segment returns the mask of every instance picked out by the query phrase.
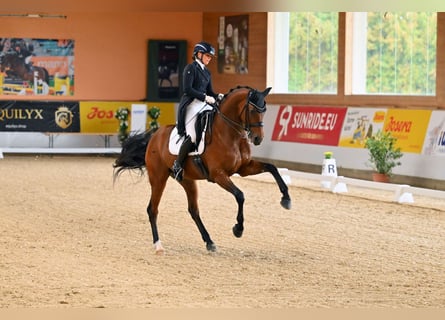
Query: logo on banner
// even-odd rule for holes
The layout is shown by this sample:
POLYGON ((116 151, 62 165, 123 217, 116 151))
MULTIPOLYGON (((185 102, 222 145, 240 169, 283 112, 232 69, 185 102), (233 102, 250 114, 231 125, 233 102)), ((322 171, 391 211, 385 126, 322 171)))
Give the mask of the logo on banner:
POLYGON ((61 106, 55 112, 55 121, 58 126, 63 129, 70 127, 73 121, 73 114, 69 109, 69 108, 65 106, 61 106))
POLYGON ((43 120, 43 109, 22 109, 18 108, 8 109, 4 109, 0 108, 0 121, 11 120, 43 120))
POLYGON ((275 121, 275 125, 272 135, 272 141, 280 141, 306 143, 313 144, 337 145, 343 120, 347 109, 343 107, 304 106, 288 106, 281 106, 275 121))

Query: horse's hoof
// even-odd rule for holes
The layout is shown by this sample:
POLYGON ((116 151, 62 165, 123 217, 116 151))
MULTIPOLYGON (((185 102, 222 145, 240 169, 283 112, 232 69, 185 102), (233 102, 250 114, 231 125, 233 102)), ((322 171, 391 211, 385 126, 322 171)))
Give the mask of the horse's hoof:
POLYGON ((160 241, 158 239, 158 241, 154 243, 155 253, 157 255, 163 255, 164 253, 164 249, 160 241))
POLYGON ((282 207, 289 210, 290 208, 291 210, 291 200, 289 199, 282 198, 281 202, 280 203, 282 207))
POLYGON ((206 247, 209 252, 216 252, 217 250, 217 248, 215 244, 213 243, 208 243, 207 242, 206 247))
POLYGON ((237 225, 236 223, 232 229, 233 233, 235 237, 240 238, 242 236, 243 232, 243 228, 241 226, 240 228, 238 224, 237 225))

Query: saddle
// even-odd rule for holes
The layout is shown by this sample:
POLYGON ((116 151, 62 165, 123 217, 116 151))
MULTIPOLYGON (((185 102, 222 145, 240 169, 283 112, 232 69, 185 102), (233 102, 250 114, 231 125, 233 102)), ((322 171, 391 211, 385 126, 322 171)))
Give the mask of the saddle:
MULTIPOLYGON (((191 141, 196 145, 188 155, 199 155, 203 153, 205 149, 206 141, 210 141, 211 128, 215 112, 214 108, 204 102, 195 99, 188 107, 187 113, 185 121, 187 134, 191 137, 191 141)), ((179 136, 176 126, 172 131, 169 138, 169 152, 174 155, 178 155, 179 149, 184 139, 184 137, 179 136)))

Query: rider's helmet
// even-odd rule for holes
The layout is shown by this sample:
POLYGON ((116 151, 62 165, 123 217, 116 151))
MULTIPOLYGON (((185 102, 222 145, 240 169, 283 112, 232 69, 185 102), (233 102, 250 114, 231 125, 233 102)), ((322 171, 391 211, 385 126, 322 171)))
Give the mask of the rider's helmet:
POLYGON ((205 54, 209 54, 213 56, 215 56, 215 51, 214 47, 210 44, 206 42, 200 42, 196 44, 194 48, 193 55, 195 57, 199 51, 205 54))

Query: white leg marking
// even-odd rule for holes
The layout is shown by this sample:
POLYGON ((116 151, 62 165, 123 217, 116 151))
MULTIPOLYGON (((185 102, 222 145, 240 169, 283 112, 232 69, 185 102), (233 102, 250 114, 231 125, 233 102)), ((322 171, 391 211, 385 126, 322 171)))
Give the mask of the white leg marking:
POLYGON ((164 253, 164 249, 162 245, 160 240, 159 240, 154 243, 155 253, 160 255, 164 253))

